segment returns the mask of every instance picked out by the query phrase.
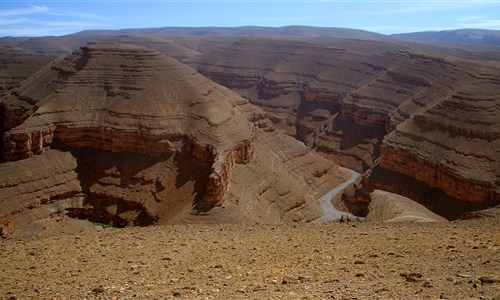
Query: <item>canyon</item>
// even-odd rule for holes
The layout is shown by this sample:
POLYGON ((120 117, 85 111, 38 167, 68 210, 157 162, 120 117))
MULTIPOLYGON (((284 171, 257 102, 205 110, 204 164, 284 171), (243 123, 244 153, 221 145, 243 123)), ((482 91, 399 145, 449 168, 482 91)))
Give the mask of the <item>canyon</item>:
POLYGON ((346 194, 345 199, 352 210, 361 215, 366 215, 370 192, 377 188, 401 194, 423 204, 449 219, 457 218, 466 211, 498 205, 500 199, 499 172, 500 144, 499 99, 500 65, 495 61, 486 62, 428 53, 396 44, 371 41, 339 40, 318 42, 262 38, 248 38, 229 46, 185 60, 206 76, 236 91, 264 109, 275 126, 337 163, 365 174, 362 186, 352 194, 346 194))
POLYGON ((3 147, 0 177, 2 211, 0 217, 3 235, 22 235, 43 227, 40 222, 53 226, 63 231, 70 226, 87 228, 89 224, 80 219, 121 227, 135 225, 141 226, 185 222, 257 222, 274 223, 286 221, 307 222, 322 215, 316 197, 348 176, 337 165, 298 143, 292 138, 266 125, 262 111, 235 93, 207 79, 191 68, 154 50, 131 45, 91 45, 56 59, 16 87, 11 89, 2 97, 3 147))
POLYGON ((500 205, 500 52, 489 46, 453 46, 412 42, 356 31, 292 28, 270 33, 261 28, 245 28, 243 32, 208 29, 202 35, 187 29, 110 32, 93 31, 59 37, 0 38, 2 64, 0 109, 2 138, 2 161, 0 165, 0 227, 3 235, 25 235, 51 225, 55 232, 92 228, 90 221, 117 226, 190 223, 255 223, 310 222, 324 217, 319 198, 351 178, 352 171, 361 173, 361 178, 338 195, 337 203, 357 216, 366 217, 377 190, 382 190, 407 197, 449 220, 460 218, 464 213, 500 205))

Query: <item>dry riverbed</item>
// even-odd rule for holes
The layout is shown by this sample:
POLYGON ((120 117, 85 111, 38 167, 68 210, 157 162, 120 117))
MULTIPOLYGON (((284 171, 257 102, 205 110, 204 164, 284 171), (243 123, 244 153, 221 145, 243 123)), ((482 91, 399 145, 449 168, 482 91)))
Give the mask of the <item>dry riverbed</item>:
POLYGON ((253 226, 245 225, 181 225, 161 227, 115 229, 111 228, 77 234, 0 240, 0 299, 170 299, 373 299, 500 299, 500 221, 496 219, 484 219, 440 224, 371 224, 367 223, 308 225, 253 226))

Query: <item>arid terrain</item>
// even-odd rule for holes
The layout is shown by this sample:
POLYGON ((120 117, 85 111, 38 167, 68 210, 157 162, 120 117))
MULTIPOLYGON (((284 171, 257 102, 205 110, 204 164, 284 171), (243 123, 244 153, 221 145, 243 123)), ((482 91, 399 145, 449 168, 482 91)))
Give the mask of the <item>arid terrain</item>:
POLYGON ((499 236, 500 222, 498 218, 441 223, 364 223, 313 225, 179 225, 121 229, 107 228, 96 232, 5 240, 0 241, 0 298, 7 299, 236 299, 500 299, 500 240, 499 236))
POLYGON ((500 299, 500 50, 492 44, 494 35, 465 31, 407 36, 416 39, 460 38, 467 32, 473 45, 452 45, 415 42, 358 30, 293 26, 278 28, 252 27, 230 28, 158 28, 111 31, 88 31, 62 36, 31 38, 0 37, 0 299, 166 299, 500 299))
POLYGON ((252 223, 308 222, 320 217, 321 213, 317 199, 349 177, 337 165, 297 142, 294 138, 268 127, 262 111, 237 94, 207 79, 191 68, 154 50, 130 45, 92 45, 57 59, 2 97, 4 134, 2 158, 7 162, 0 164, 0 179, 2 207, 0 213, 1 235, 20 235, 35 222, 53 222, 54 218, 67 216, 120 226, 163 224, 177 223, 199 214, 208 216, 200 219, 210 222, 252 223), (224 203, 226 210, 214 209, 224 203))

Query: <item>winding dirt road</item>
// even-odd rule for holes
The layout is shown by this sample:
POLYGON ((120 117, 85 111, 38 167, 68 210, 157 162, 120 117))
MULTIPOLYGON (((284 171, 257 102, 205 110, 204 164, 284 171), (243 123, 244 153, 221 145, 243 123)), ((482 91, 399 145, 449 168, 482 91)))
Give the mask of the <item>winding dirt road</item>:
POLYGON ((347 215, 351 216, 353 215, 347 212, 340 211, 334 207, 331 200, 335 197, 346 188, 350 185, 354 183, 361 175, 361 174, 353 170, 346 168, 341 168, 351 173, 351 177, 346 181, 319 198, 320 205, 323 212, 323 216, 313 221, 313 223, 319 224, 326 223, 339 220, 343 215, 347 215))

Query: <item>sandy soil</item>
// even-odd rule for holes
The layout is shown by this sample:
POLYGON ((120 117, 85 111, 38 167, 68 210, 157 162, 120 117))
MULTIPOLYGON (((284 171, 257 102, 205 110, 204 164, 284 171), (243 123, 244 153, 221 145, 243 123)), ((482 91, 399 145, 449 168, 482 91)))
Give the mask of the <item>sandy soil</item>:
POLYGON ((309 225, 252 226, 246 225, 178 225, 174 226, 118 229, 109 228, 87 233, 0 240, 0 299, 168 299, 172 298, 193 299, 460 299, 500 299, 500 220, 496 218, 445 223, 429 223, 375 224, 365 223, 309 225))

